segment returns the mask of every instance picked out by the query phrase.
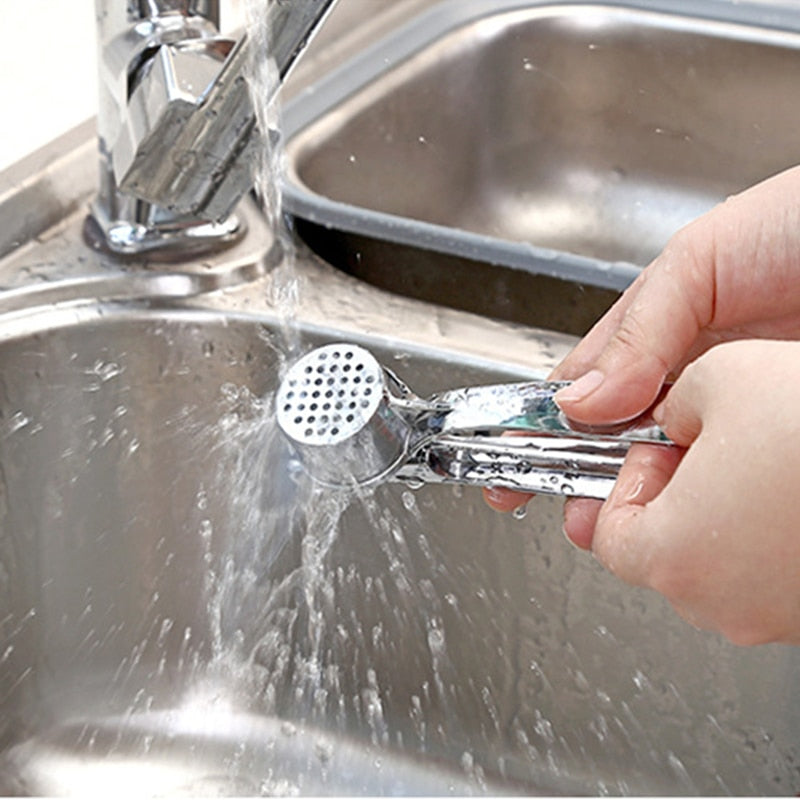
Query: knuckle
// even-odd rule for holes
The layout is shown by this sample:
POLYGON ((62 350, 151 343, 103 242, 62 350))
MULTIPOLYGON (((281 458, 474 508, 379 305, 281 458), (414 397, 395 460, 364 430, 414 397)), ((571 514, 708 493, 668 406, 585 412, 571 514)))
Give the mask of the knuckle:
POLYGON ((670 371, 671 366, 661 354, 653 347, 651 341, 651 327, 644 314, 634 307, 622 321, 615 337, 616 356, 624 363, 637 363, 641 371, 657 373, 663 377, 670 371))

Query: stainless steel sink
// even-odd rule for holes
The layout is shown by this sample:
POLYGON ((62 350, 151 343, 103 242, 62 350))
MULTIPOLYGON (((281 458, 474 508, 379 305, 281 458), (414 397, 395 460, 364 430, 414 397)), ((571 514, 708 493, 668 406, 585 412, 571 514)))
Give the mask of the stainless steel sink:
MULTIPOLYGON (((270 402, 289 343, 267 315, 263 319, 182 308, 159 309, 127 307, 43 312, 26 318, 25 329, 0 325, 2 512, 0 547, 0 792, 31 794, 210 794, 669 793, 792 793, 799 789, 797 655, 794 649, 738 650, 684 625, 656 598, 622 586, 567 544, 560 533, 560 503, 542 497, 531 504, 524 521, 490 512, 477 493, 430 487, 418 491, 388 486, 358 498, 329 494, 307 485, 276 434, 270 402)), ((422 391, 518 376, 522 371, 422 347, 360 338, 422 391)), ((294 333, 302 348, 321 341, 302 327, 294 333)))
MULTIPOLYGON (((522 518, 493 514, 477 493, 440 487, 384 486, 360 497, 329 493, 308 484, 274 429, 272 395, 288 359, 327 340, 362 343, 422 394, 459 385, 544 376, 575 341, 557 332, 506 323, 391 294, 345 275, 303 247, 283 262, 253 204, 241 208, 250 232, 235 248, 191 263, 121 262, 86 244, 85 205, 97 172, 92 126, 86 126, 0 177, 0 725, 0 795, 161 796, 292 794, 793 794, 800 790, 800 650, 783 647, 737 648, 682 623, 657 596, 622 585, 562 538, 559 500, 537 497, 522 518)), ((583 312, 563 297, 552 304, 567 324, 583 312)))
POLYGON ((800 113, 793 99, 800 79, 800 14, 795 10, 725 2, 537 2, 529 0, 442 1, 320 81, 288 109, 287 204, 299 219, 299 230, 319 253, 352 273, 390 290, 512 320, 580 333, 663 247, 671 233, 733 192, 800 161, 797 135, 800 113))

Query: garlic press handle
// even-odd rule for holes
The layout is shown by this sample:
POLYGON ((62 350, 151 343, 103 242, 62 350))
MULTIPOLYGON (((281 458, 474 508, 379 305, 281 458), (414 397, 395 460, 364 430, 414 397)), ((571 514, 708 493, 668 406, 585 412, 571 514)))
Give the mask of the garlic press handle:
POLYGON ((583 426, 568 419, 555 402, 554 397, 557 391, 566 386, 570 382, 533 381, 527 382, 470 387, 452 390, 431 398, 432 402, 448 407, 448 412, 441 417, 440 434, 467 433, 483 430, 510 431, 593 440, 614 440, 622 442, 654 442, 670 444, 668 437, 647 413, 633 420, 610 426, 583 426))
POLYGON ((606 499, 612 490, 629 445, 616 441, 594 441, 571 437, 533 436, 466 437, 446 435, 434 438, 414 453, 399 467, 393 478, 410 484, 429 483, 457 484, 482 487, 502 487, 525 493, 559 495, 606 499))

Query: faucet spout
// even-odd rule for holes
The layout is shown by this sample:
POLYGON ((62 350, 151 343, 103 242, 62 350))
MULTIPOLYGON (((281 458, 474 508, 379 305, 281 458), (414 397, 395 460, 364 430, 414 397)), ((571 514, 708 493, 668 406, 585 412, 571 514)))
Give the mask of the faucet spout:
POLYGON ((93 206, 93 215, 110 250, 127 254, 164 248, 196 251, 220 245, 237 238, 241 230, 232 210, 254 183, 253 166, 263 142, 248 82, 249 66, 253 59, 273 59, 281 82, 337 0, 271 0, 265 8, 265 38, 244 34, 236 41, 218 35, 218 4, 205 0, 145 0, 129 5, 122 30, 104 31, 107 7, 122 0, 97 0, 100 31, 101 95, 100 116, 101 190, 93 206))

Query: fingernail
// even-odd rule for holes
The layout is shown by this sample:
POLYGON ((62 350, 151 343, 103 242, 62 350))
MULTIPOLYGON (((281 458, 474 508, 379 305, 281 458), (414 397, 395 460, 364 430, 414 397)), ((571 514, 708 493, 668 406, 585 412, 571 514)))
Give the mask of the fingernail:
POLYGON ((568 500, 565 504, 562 525, 562 532, 570 543, 575 547, 584 551, 590 549, 594 526, 581 510, 581 501, 572 501, 568 500))
POLYGON ((497 505, 502 504, 507 498, 507 490, 500 489, 493 487, 485 489, 484 495, 488 501, 497 505))
POLYGON ((562 522, 562 534, 573 547, 577 549, 586 549, 579 546, 573 538, 570 529, 570 521, 566 513, 562 522))
POLYGON ((584 548, 579 547, 576 543, 572 538, 565 524, 562 527, 562 535, 573 548, 577 550, 581 550, 584 548))
POLYGON ((588 372, 567 386, 559 390, 554 397, 555 402, 560 405, 563 401, 569 404, 579 402, 585 399, 598 388, 604 382, 604 374, 599 370, 594 369, 588 372))

